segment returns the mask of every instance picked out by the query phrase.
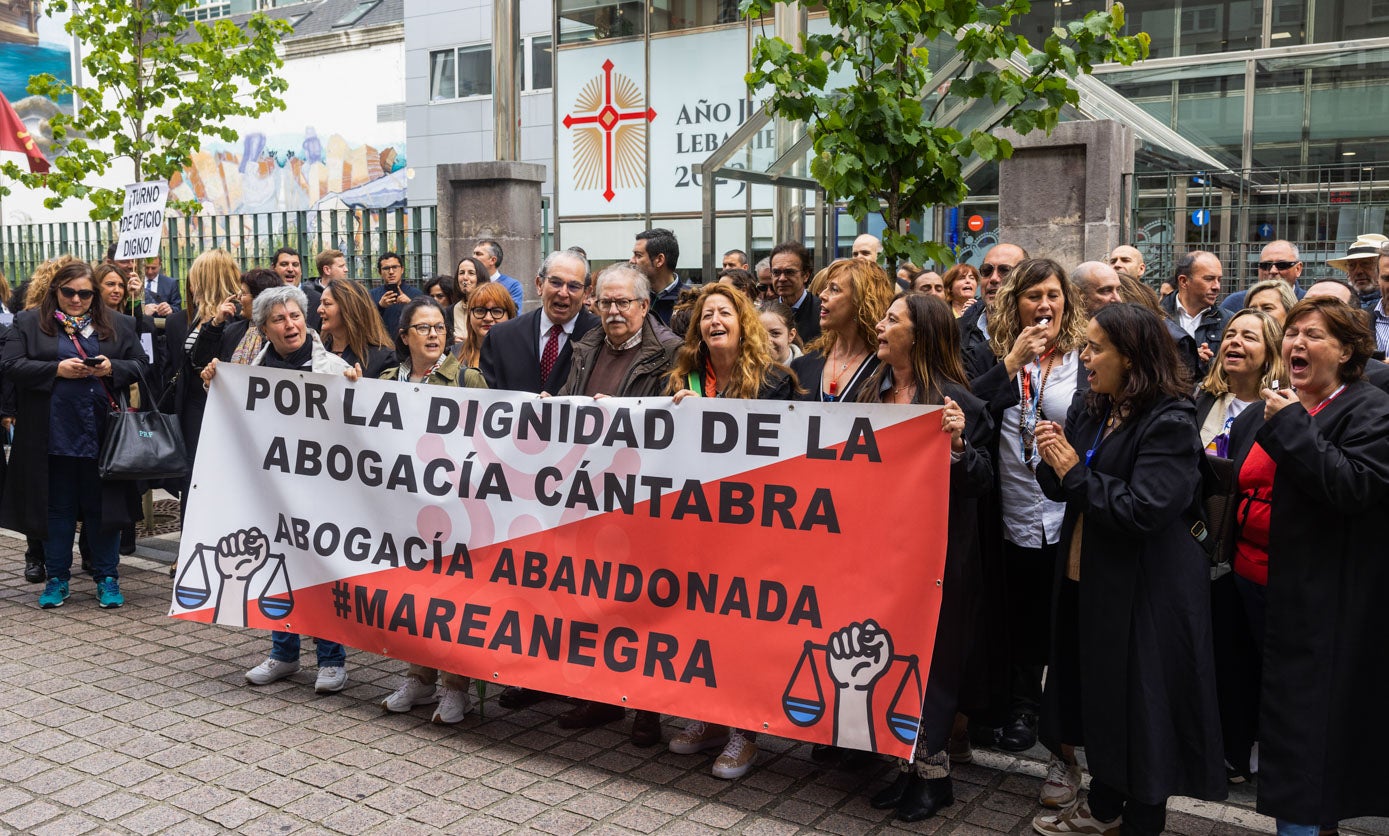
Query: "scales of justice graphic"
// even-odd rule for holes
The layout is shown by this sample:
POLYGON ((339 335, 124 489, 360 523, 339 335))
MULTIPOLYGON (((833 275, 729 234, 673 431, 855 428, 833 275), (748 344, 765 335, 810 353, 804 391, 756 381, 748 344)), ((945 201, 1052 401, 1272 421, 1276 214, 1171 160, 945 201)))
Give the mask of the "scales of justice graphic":
MULTIPOLYGON (((294 597, 283 554, 267 555, 265 563, 253 570, 247 578, 247 600, 239 603, 248 604, 252 590, 257 590, 255 597, 259 610, 267 619, 278 620, 287 616, 294 608, 294 597), (260 576, 264 577, 264 583, 257 581, 260 576)), ((219 584, 226 582, 217 567, 217 554, 215 549, 199 544, 179 574, 175 586, 175 596, 180 606, 190 610, 202 607, 212 600, 214 573, 219 584), (209 573, 209 559, 213 564, 215 572, 209 573)))
MULTIPOLYGON (((790 722, 799 727, 811 727, 822 722, 828 705, 821 675, 830 677, 832 684, 838 685, 829 669, 830 646, 806 640, 782 697, 783 711, 790 722)), ((897 682, 886 715, 887 725, 894 737, 905 745, 913 745, 918 735, 920 710, 924 693, 918 656, 894 654, 879 677, 867 688, 872 693, 881 683, 897 682)))

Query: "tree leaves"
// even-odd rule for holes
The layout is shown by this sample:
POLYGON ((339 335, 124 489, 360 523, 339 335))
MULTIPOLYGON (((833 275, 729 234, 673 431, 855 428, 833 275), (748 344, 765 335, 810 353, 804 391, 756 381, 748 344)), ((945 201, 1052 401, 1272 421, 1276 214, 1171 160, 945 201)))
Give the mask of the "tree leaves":
MULTIPOLYGON (((82 63, 86 84, 74 86, 46 74, 31 77, 28 92, 55 99, 70 94, 80 105, 74 114, 58 114, 51 118, 55 146, 61 150, 48 175, 34 175, 9 161, 0 166, 6 175, 28 187, 50 191, 44 205, 53 209, 70 199, 90 198, 94 206, 90 216, 97 220, 119 218, 124 191, 91 187, 89 183, 106 174, 117 160, 128 159, 134 164, 134 180, 168 179, 184 167, 206 138, 234 139, 225 122, 236 117, 254 117, 280 108, 287 83, 274 73, 284 65, 276 50, 282 36, 292 31, 287 22, 256 14, 239 27, 227 20, 190 23, 182 13, 186 0, 47 0, 50 12, 72 11, 65 30, 85 45, 82 63)), ((180 209, 198 211, 194 201, 180 209)))
MULTIPOLYGON (((1009 29, 1017 16, 1031 10, 1028 0, 822 0, 833 32, 806 36, 802 53, 777 38, 757 37, 746 83, 754 96, 767 92, 770 113, 806 123, 812 140, 811 174, 833 200, 843 201, 858 221, 880 211, 888 222, 883 241, 889 257, 950 263, 947 248, 900 232, 903 220, 920 217, 931 206, 960 204, 968 194, 961 174, 968 159, 1003 160, 1012 155, 1012 144, 977 129, 964 136, 957 128, 935 121, 948 107, 928 108, 938 90, 955 102, 983 101, 1008 109, 1001 122, 1021 134, 1055 128, 1062 108, 1079 100, 1069 80, 1103 62, 1131 63, 1148 56, 1148 35, 1123 36, 1123 4, 1052 30, 1039 46, 1009 29), (944 34, 953 37, 968 69, 953 79, 936 78, 927 66, 930 42, 944 34), (1026 58, 1028 73, 996 68, 990 60, 1010 58, 1015 52, 1026 58), (849 79, 841 87, 827 88, 830 76, 849 79)), ((741 0, 743 15, 762 17, 772 10, 776 0, 741 0)))

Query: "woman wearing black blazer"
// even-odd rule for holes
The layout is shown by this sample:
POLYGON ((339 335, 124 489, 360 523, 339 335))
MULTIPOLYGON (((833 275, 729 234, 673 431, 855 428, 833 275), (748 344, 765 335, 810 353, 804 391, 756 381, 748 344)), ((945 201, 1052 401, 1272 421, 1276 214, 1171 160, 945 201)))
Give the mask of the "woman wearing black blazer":
POLYGON ((1110 304, 1089 322, 1082 358, 1088 370, 1090 393, 1073 407, 1064 429, 1052 420, 1038 426, 1037 439, 1043 462, 1036 475, 1047 496, 1067 503, 1056 576, 1052 620, 1052 647, 1043 702, 1041 736, 1050 746, 1059 741, 1085 746, 1092 784, 1088 799, 1058 815, 1038 816, 1032 824, 1042 834, 1118 832, 1157 836, 1164 828, 1166 801, 1173 794, 1215 801, 1226 797, 1226 784, 1216 697, 1209 602, 1209 562, 1191 527, 1201 519, 1198 499, 1201 447, 1176 348, 1158 317, 1133 304, 1110 304))
POLYGON ((0 360, 4 375, 13 382, 18 398, 16 433, 5 492, 0 501, 0 525, 44 538, 48 581, 39 603, 44 608, 60 607, 68 596, 74 532, 79 513, 91 535, 93 571, 101 607, 123 605, 117 577, 119 530, 128 521, 129 483, 104 483, 97 474, 96 464, 107 414, 111 407, 110 393, 138 381, 148 363, 130 318, 116 317, 96 299, 90 266, 80 261, 59 269, 37 309, 19 313, 0 360))
POLYGON ((806 390, 797 400, 828 402, 853 402, 858 400, 860 388, 878 367, 876 327, 893 301, 894 287, 887 275, 877 264, 860 259, 845 259, 833 263, 825 272, 824 289, 820 294, 820 336, 808 346, 804 355, 791 361, 791 367, 806 390))

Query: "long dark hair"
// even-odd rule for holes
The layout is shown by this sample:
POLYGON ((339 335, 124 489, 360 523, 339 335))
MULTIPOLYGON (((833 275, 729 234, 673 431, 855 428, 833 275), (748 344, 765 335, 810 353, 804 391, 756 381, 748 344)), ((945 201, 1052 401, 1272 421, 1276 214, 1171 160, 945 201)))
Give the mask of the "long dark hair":
MULTIPOLYGON (((1131 303, 1114 303, 1103 307, 1091 320, 1104 330, 1115 350, 1131 364, 1118 399, 1123 418, 1142 413, 1163 398, 1186 398, 1192 390, 1187 370, 1163 321, 1143 306, 1131 303)), ((1095 417, 1105 416, 1117 399, 1091 390, 1085 397, 1086 409, 1095 417)))
MULTIPOLYGON (((901 296, 911 322, 913 339, 911 362, 918 400, 922 403, 943 403, 942 382, 951 382, 969 391, 968 379, 961 361, 961 341, 956 319, 949 304, 930 294, 913 291, 901 296)), ((883 381, 891 371, 891 367, 883 362, 860 390, 859 401, 876 402, 880 400, 883 381)), ((904 386, 904 381, 893 381, 904 386)))
POLYGON ((100 340, 110 340, 114 334, 108 310, 96 294, 96 289, 92 269, 88 263, 79 261, 66 265, 55 274, 39 305, 39 328, 45 335, 52 336, 58 332, 58 324, 54 315, 56 311, 60 310, 57 299, 59 289, 78 279, 85 278, 92 284, 93 296, 88 311, 91 315, 93 328, 100 340))

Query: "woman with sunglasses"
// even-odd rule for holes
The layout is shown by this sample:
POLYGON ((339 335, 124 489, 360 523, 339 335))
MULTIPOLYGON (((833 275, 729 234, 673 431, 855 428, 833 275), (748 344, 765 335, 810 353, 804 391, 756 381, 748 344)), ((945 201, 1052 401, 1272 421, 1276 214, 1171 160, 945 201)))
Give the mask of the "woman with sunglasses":
POLYGON ((89 530, 98 603, 103 608, 118 607, 125 603, 118 584, 119 530, 128 521, 130 483, 103 482, 97 471, 97 458, 106 419, 112 408, 111 393, 139 380, 148 362, 130 318, 114 316, 97 298, 91 267, 83 262, 73 262, 57 272, 37 308, 18 313, 0 359, 7 380, 13 384, 18 398, 16 432, 0 512, 0 525, 43 539, 48 581, 38 603, 44 609, 62 606, 68 597, 74 534, 79 515, 89 530))
POLYGON ((467 300, 467 316, 464 321, 463 333, 455 338, 459 347, 458 354, 461 365, 471 368, 478 368, 482 342, 492 327, 515 317, 517 311, 514 299, 504 286, 498 283, 486 282, 476 286, 467 300))

